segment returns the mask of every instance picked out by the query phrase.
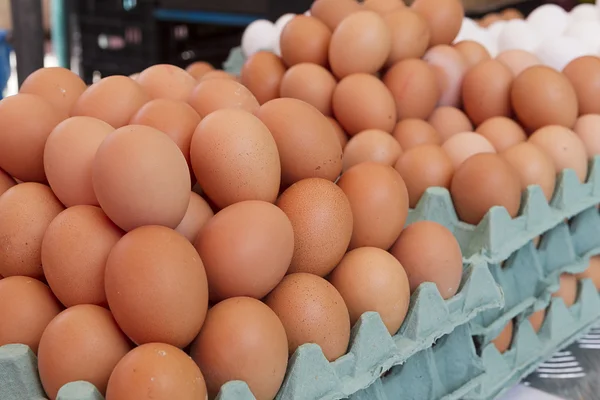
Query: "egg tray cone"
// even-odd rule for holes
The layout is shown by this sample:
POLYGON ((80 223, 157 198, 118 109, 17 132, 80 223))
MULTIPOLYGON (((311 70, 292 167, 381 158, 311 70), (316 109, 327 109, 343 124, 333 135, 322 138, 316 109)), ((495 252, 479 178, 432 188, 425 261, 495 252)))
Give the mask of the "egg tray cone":
POLYGON ((511 218, 506 209, 498 206, 492 207, 478 225, 467 224, 459 220, 450 195, 447 189, 436 187, 428 188, 415 208, 409 211, 407 224, 422 220, 428 220, 438 222, 451 230, 459 242, 464 258, 480 257, 493 264, 506 260, 510 255, 536 237, 585 210, 600 203, 600 156, 596 156, 590 162, 588 178, 586 183, 581 183, 573 170, 565 169, 558 175, 555 192, 550 202, 546 200, 540 187, 532 184, 523 192, 520 213, 516 218, 511 218))
POLYGON ((246 59, 242 51, 241 47, 238 46, 231 49, 229 55, 227 59, 223 64, 223 70, 227 72, 236 76, 239 76, 246 59))

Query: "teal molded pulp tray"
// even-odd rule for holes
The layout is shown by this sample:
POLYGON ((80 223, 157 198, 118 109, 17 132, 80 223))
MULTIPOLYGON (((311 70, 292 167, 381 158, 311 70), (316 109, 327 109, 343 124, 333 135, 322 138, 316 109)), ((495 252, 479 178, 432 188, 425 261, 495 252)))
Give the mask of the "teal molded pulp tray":
POLYGON ((243 54, 241 47, 236 47, 231 49, 228 58, 223 65, 223 70, 227 72, 236 76, 239 76, 242 68, 245 62, 245 57, 243 54))

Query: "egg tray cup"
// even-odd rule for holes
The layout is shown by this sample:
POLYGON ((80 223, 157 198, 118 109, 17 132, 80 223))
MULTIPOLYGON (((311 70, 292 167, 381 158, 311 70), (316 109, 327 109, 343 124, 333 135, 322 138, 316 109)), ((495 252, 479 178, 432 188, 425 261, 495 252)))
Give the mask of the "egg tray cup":
MULTIPOLYGON (((370 386, 386 371, 397 365, 406 363, 412 356, 430 347, 439 338, 450 333, 458 326, 466 324, 479 313, 485 310, 503 305, 503 294, 491 275, 487 263, 465 263, 460 291, 450 299, 444 301, 434 283, 423 283, 411 297, 409 309, 404 322, 398 333, 392 337, 377 312, 364 313, 351 331, 349 353, 330 363, 325 357, 320 347, 315 344, 306 344, 299 347, 290 359, 286 376, 277 398, 283 400, 327 400, 342 399, 370 386)), ((36 357, 26 345, 5 345, 0 348, 0 400, 22 400, 25 393, 28 399, 46 398, 38 376, 36 357)), ((98 400, 103 398, 85 382, 73 382, 60 389, 66 393, 58 400, 98 400)), ((222 400, 255 400, 245 382, 235 381, 226 383, 222 388, 218 398, 222 400)))
POLYGON ((573 170, 565 169, 558 175, 554 195, 549 203, 538 185, 531 185, 522 193, 521 209, 517 218, 511 218, 506 209, 498 206, 492 207, 478 225, 473 225, 460 221, 455 210, 449 191, 445 188, 435 187, 428 188, 414 209, 409 210, 407 224, 422 220, 435 221, 450 229, 459 242, 464 258, 469 259, 474 257, 481 258, 490 263, 495 264, 507 259, 513 253, 541 234, 551 229, 565 220, 569 219, 587 209, 600 203, 600 156, 596 156, 590 162, 588 178, 585 183, 581 183, 573 170))
POLYGON ((588 279, 584 279, 578 282, 579 289, 576 303, 567 308, 562 298, 552 298, 541 329, 537 335, 527 318, 529 311, 518 317, 510 349, 503 354, 499 353, 494 344, 490 343, 482 349, 481 358, 486 371, 480 386, 463 398, 467 400, 489 400, 497 398, 535 370, 539 364, 552 357, 555 352, 571 344, 591 329, 600 319, 600 297, 592 281, 588 279))
POLYGON ((240 46, 231 49, 228 56, 227 60, 223 64, 223 69, 224 71, 236 76, 239 76, 246 60, 246 59, 240 46))

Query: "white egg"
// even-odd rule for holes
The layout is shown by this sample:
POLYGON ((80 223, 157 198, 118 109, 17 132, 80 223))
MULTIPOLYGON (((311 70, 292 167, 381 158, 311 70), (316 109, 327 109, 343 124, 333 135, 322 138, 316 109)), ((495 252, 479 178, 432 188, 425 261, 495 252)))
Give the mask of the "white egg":
POLYGON ((497 45, 500 52, 508 50, 518 49, 530 52, 534 52, 541 42, 541 38, 535 30, 526 21, 518 19, 507 21, 498 37, 497 45))
POLYGON ((587 45, 591 49, 595 51, 600 48, 600 25, 597 21, 583 20, 581 21, 575 21, 571 23, 565 32, 565 36, 572 37, 577 39, 587 45))
POLYGON ((480 28, 475 21, 469 18, 465 17, 464 16, 461 26, 460 30, 453 42, 453 43, 457 43, 464 40, 473 40, 472 37, 474 33, 480 28))
POLYGON ((289 13, 283 15, 275 22, 275 26, 279 33, 280 33, 288 22, 296 16, 296 14, 289 13))
POLYGON ((498 53, 498 48, 496 39, 492 35, 487 29, 480 28, 478 32, 476 41, 484 47, 485 47, 488 52, 492 58, 495 58, 498 53))
POLYGON ((309 16, 311 16, 311 12, 312 11, 308 10, 304 13, 304 15, 309 16))
POLYGON ((599 21, 599 17, 596 6, 593 4, 586 3, 582 3, 574 7, 569 13, 569 19, 571 24, 574 21, 599 21))
POLYGON ((533 11, 529 14, 526 20, 529 25, 543 38, 559 37, 563 33, 567 26, 569 19, 568 13, 564 9, 557 5, 553 4, 544 4, 533 11))
POLYGON ((487 27, 487 31, 496 42, 497 42, 499 36, 507 22, 507 21, 503 20, 499 20, 494 22, 487 27))
POLYGON ((554 38, 546 39, 537 49, 535 54, 543 64, 560 71, 570 62, 574 59, 582 56, 591 54, 589 47, 575 38, 563 36, 554 38))
POLYGON ((241 46, 243 52, 246 57, 250 57, 257 52, 263 50, 274 51, 274 42, 277 35, 277 31, 275 25, 271 22, 267 20, 257 20, 248 25, 242 36, 241 46))

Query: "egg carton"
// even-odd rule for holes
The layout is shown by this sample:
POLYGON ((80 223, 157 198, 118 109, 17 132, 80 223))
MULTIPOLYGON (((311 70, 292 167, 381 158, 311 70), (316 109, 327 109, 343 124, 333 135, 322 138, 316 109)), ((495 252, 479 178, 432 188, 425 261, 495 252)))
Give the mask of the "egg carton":
POLYGON ((242 68, 246 60, 246 58, 243 53, 242 49, 238 46, 231 49, 229 55, 227 59, 223 64, 223 70, 227 72, 236 76, 240 75, 242 68))
POLYGON ((587 279, 578 282, 579 288, 577 302, 568 309, 561 298, 552 298, 541 329, 537 335, 527 317, 527 312, 518 317, 512 343, 510 349, 503 354, 499 353, 494 344, 490 343, 483 348, 481 358, 486 371, 479 387, 464 397, 465 400, 489 400, 497 398, 525 377, 535 371, 539 364, 552 357, 555 352, 569 345, 581 337, 600 321, 600 297, 592 281, 587 279))
POLYGON ((481 258, 492 264, 500 263, 508 258, 513 253, 538 236, 587 209, 600 203, 600 155, 590 161, 588 178, 585 183, 581 183, 572 169, 565 169, 558 175, 555 192, 550 202, 547 201, 540 187, 532 184, 523 192, 520 213, 516 218, 511 218, 506 209, 498 206, 492 207, 478 225, 473 225, 460 221, 455 210, 449 191, 444 188, 436 187, 428 188, 414 209, 410 210, 407 220, 407 224, 422 220, 431 220, 439 223, 451 230, 459 242, 464 258, 469 259, 475 257, 481 258))
MULTIPOLYGON (((412 296, 408 313, 397 335, 391 336, 377 312, 364 313, 352 329, 348 353, 331 363, 327 360, 319 346, 314 344, 306 344, 299 347, 290 359, 286 378, 276 398, 282 400, 332 400, 346 398, 376 382, 382 374, 397 365, 403 364, 416 354, 431 347, 436 340, 453 331, 456 327, 466 324, 479 313, 490 308, 501 307, 503 303, 503 294, 492 276, 486 263, 465 263, 460 291, 450 299, 444 301, 434 283, 422 283, 412 296)), ((37 360, 28 348, 22 345, 7 345, 0 348, 0 382, 7 381, 9 385, 0 385, 0 400, 22 400, 22 393, 28 393, 31 399, 44 398, 37 371, 37 360)), ((224 400, 255 400, 245 383, 229 382, 223 386, 219 399, 224 400)), ((69 396, 59 400, 99 400, 98 393, 89 390, 89 384, 75 383, 63 387, 69 396)))

